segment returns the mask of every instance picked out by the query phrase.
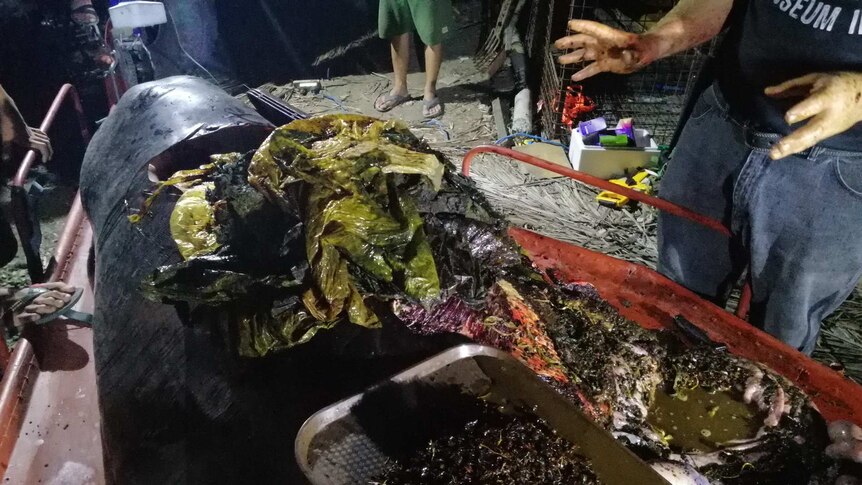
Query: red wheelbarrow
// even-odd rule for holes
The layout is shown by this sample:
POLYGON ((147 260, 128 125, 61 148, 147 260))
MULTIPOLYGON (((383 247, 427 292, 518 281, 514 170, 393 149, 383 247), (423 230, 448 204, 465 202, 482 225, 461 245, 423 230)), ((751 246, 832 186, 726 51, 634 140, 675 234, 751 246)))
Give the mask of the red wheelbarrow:
MULTIPOLYGON (((92 363, 92 335, 90 330, 69 323, 44 329, 17 346, 0 384, 0 465, 9 483, 46 483, 57 473, 56 466, 72 465, 91 478, 93 483, 103 483, 104 479, 95 378, 92 363)), ((559 279, 589 282, 626 317, 648 328, 670 328, 675 316, 682 316, 703 330, 711 339, 726 344, 731 352, 765 364, 787 377, 810 394, 827 420, 843 419, 862 424, 862 387, 751 326, 742 319, 727 312, 649 269, 520 229, 509 231, 541 270, 555 270, 559 279)), ((86 269, 87 254, 92 236, 79 202, 75 202, 57 251, 58 264, 51 278, 89 288, 86 269)), ((469 174, 470 163, 480 153, 493 152, 556 172, 604 189, 612 190, 678 215, 693 218, 726 234, 727 230, 720 224, 663 201, 636 193, 580 173, 500 147, 478 147, 465 156, 464 173, 469 174)), ((92 295, 88 293, 79 305, 81 311, 92 311, 92 295)))
MULTIPOLYGON (((751 299, 750 285, 745 285, 736 316, 730 313, 648 268, 546 237, 526 230, 513 228, 509 232, 541 270, 554 272, 556 277, 568 281, 590 282, 601 295, 625 317, 649 329, 675 328, 675 317, 681 316, 705 332, 711 340, 725 345, 733 353, 768 366, 789 379, 809 394, 827 420, 845 420, 862 424, 862 387, 744 321, 751 299)), ((494 153, 568 177, 595 187, 617 193, 669 213, 692 220, 729 236, 731 232, 721 223, 664 200, 613 184, 605 180, 509 149, 497 146, 480 146, 467 153, 462 163, 462 174, 469 177, 471 164, 481 153, 494 153)))

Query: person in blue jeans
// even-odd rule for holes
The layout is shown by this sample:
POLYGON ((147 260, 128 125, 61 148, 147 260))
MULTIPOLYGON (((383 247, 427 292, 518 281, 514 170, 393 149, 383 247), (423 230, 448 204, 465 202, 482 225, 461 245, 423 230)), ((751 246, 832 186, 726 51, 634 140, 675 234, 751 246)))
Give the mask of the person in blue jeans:
MULTIPOLYGON (((753 291, 750 321, 801 352, 813 353, 822 321, 848 298, 862 275, 862 26, 862 1, 853 0, 683 0, 647 33, 633 34, 590 21, 572 20, 568 28, 575 33, 557 41, 556 48, 571 50, 559 59, 564 64, 587 62, 586 66, 572 77, 576 82, 603 72, 622 74, 632 73, 657 60, 704 43, 729 26, 717 56, 714 83, 702 93, 685 125, 660 188, 661 197, 724 222, 734 234, 731 239, 685 219, 665 214, 659 218, 659 272, 720 305, 725 303, 731 288, 747 266, 753 291)), ((862 430, 853 426, 853 440, 836 442, 828 451, 834 455, 862 461, 862 430)))
POLYGON ((631 73, 659 59, 708 41, 729 26, 716 58, 716 80, 699 98, 677 144, 661 186, 661 197, 724 222, 734 232, 732 240, 689 221, 665 214, 659 220, 659 272, 721 305, 746 266, 754 289, 750 322, 808 355, 814 351, 822 320, 843 304, 862 276, 862 123, 862 4, 857 0, 683 0, 653 28, 644 34, 631 34, 592 21, 572 20, 569 26, 574 34, 556 41, 557 48, 571 50, 560 58, 561 63, 589 62, 572 78, 576 82, 602 72, 631 73))

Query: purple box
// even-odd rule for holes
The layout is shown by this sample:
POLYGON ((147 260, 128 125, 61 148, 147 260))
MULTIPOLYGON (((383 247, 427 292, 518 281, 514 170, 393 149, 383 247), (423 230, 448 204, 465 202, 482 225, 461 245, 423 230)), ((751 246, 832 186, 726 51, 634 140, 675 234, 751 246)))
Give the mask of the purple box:
POLYGON ((582 136, 586 137, 592 134, 607 129, 607 122, 603 117, 599 117, 594 119, 578 123, 578 129, 582 136))

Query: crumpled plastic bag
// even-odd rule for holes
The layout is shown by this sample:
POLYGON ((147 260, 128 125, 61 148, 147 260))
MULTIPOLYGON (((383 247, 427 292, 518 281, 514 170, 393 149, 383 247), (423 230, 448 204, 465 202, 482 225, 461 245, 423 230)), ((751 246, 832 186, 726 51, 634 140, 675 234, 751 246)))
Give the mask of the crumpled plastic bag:
POLYGON ((193 257, 212 253, 220 246, 217 240, 217 234, 213 231, 214 219, 214 211, 207 199, 207 190, 212 188, 212 183, 206 183, 194 187, 184 192, 177 202, 170 219, 170 229, 172 237, 176 243, 179 250, 185 260, 193 257))
POLYGON ((295 122, 275 130, 251 157, 234 154, 214 158, 213 163, 196 171, 180 172, 156 191, 176 184, 185 190, 172 215, 172 234, 186 263, 161 268, 146 284, 147 294, 152 298, 239 309, 237 340, 240 355, 257 356, 303 343, 319 331, 345 321, 367 327, 379 326, 381 320, 368 300, 397 297, 427 305, 441 297, 438 269, 425 231, 418 201, 430 199, 442 186, 446 170, 438 156, 428 151, 401 123, 351 115, 337 115, 295 122), (277 303, 285 301, 295 302, 289 308, 277 303))

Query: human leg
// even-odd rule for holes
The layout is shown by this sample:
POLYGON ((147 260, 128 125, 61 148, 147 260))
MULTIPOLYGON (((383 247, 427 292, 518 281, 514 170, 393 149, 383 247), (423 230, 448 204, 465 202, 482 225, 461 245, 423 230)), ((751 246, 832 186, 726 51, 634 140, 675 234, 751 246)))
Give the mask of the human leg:
POLYGON ((382 112, 388 111, 409 99, 407 84, 407 72, 409 64, 410 40, 410 32, 414 29, 407 0, 381 0, 379 5, 378 28, 380 37, 389 40, 393 70, 392 88, 388 94, 382 95, 375 101, 375 109, 382 112))
POLYGON ((777 161, 768 159, 767 134, 747 133, 726 119, 721 102, 708 90, 695 109, 660 187, 662 197, 724 222, 732 228, 736 237, 728 243, 726 238, 696 224, 670 215, 661 215, 659 227, 659 271, 688 288, 720 304, 724 302, 743 265, 749 263, 753 294, 750 316, 751 322, 791 346, 810 354, 814 349, 822 320, 837 308, 853 290, 862 275, 862 154, 837 153, 817 148, 808 154, 777 161))
MULTIPOLYGON (((730 121, 711 88, 701 96, 689 119, 659 188, 660 197, 730 225, 732 210, 732 190, 738 173, 750 151, 742 141, 739 127, 730 121)), ((704 297, 719 304, 724 303, 745 262, 736 241, 692 221, 668 214, 659 214, 659 272, 704 297)))
POLYGON ((407 86, 407 73, 409 58, 409 54, 410 34, 403 34, 391 39, 391 53, 393 68, 393 81, 392 88, 388 94, 379 96, 375 102, 375 109, 382 112, 386 112, 403 103, 410 99, 407 86))
POLYGON ((437 81, 442 63, 442 44, 438 44, 431 46, 426 46, 425 51, 425 62, 426 66, 424 94, 423 101, 423 116, 430 118, 440 116, 443 112, 443 107, 437 96, 437 81))
POLYGON ((822 321, 843 303, 856 286, 862 274, 862 154, 836 154, 815 147, 811 153, 771 162, 764 149, 740 177, 739 198, 745 200, 745 224, 749 226, 748 246, 750 251, 753 296, 750 318, 754 324, 793 347, 809 355, 814 350, 822 321))
POLYGON ((391 39, 391 55, 393 67, 393 85, 390 94, 393 95, 405 96, 408 94, 407 83, 407 72, 409 63, 410 41, 410 35, 406 33, 391 39))
POLYGON ((442 42, 449 33, 453 22, 452 15, 452 7, 449 0, 408 0, 412 19, 418 35, 425 46, 425 72, 426 76, 423 100, 423 115, 428 118, 439 116, 443 113, 443 107, 437 96, 436 86, 443 58, 442 42))

